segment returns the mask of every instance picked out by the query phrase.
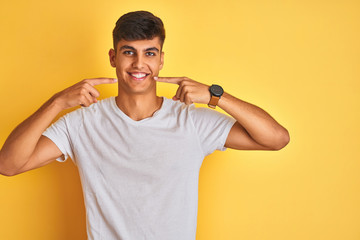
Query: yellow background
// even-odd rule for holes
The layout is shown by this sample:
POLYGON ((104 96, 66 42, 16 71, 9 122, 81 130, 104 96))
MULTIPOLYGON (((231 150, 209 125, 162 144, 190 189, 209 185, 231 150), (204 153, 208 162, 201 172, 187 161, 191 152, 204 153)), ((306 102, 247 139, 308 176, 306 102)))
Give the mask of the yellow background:
MULTIPOLYGON (((317 0, 293 1, 246 1, 242 0, 202 1, 187 0, 179 1, 160 0, 114 1, 39 1, 14 0, 1 2, 0 9, 1 32, 0 57, 0 144, 2 145, 12 129, 33 112, 53 94, 85 78, 104 76, 115 77, 115 71, 110 67, 107 54, 112 45, 111 32, 118 17, 129 11, 148 9, 163 19, 168 34, 164 44, 165 64, 161 76, 186 76, 207 84, 220 83, 227 92, 263 108, 288 129, 291 135, 291 142, 285 149, 275 152, 229 150, 215 153, 204 160, 200 174, 197 240, 290 240, 304 239, 319 240, 360 240, 360 140, 360 13, 360 3, 356 1, 323 1, 317 0)), ((80 182, 76 168, 70 160, 63 164, 55 162, 47 166, 11 178, 0 176, 0 238, 6 240, 32 239, 41 240, 85 239, 85 214, 80 182)), ((103 98, 117 94, 116 85, 98 86, 103 98)), ((158 94, 173 97, 175 86, 160 83, 158 94)))

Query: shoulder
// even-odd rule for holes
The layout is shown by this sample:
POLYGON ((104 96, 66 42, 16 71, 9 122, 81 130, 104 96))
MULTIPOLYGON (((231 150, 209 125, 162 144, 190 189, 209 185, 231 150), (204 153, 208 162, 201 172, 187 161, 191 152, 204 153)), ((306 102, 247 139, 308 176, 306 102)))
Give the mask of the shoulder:
POLYGON ((167 112, 176 115, 186 115, 191 118, 203 118, 201 119, 219 118, 223 117, 227 118, 228 116, 215 110, 205 107, 199 107, 195 106, 195 104, 186 105, 186 104, 179 101, 175 101, 171 99, 165 98, 164 99, 164 104, 167 112))
POLYGON ((187 105, 179 101, 175 101, 171 99, 164 97, 163 98, 164 100, 163 104, 164 108, 169 111, 173 110, 182 111, 186 110, 192 105, 187 105))
POLYGON ((168 115, 175 117, 184 116, 188 117, 190 116, 190 112, 195 108, 195 105, 194 104, 188 105, 179 101, 175 101, 164 97, 163 108, 165 113, 168 115))
POLYGON ((112 108, 112 102, 114 101, 114 97, 110 97, 102 100, 100 100, 96 103, 93 104, 88 107, 82 107, 70 112, 63 116, 64 119, 68 121, 70 120, 71 122, 76 121, 80 121, 85 118, 97 115, 102 112, 107 111, 112 108))

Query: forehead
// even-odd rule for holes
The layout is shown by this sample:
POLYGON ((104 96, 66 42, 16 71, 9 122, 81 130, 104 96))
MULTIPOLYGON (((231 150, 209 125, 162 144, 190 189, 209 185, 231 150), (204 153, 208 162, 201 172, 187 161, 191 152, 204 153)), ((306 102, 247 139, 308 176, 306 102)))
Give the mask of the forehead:
POLYGON ((117 47, 118 51, 121 47, 125 46, 129 46, 132 47, 138 51, 142 51, 150 48, 154 48, 154 47, 160 50, 161 48, 160 42, 160 38, 158 37, 154 37, 153 39, 147 40, 148 39, 140 40, 128 41, 123 39, 118 42, 117 45, 117 47))

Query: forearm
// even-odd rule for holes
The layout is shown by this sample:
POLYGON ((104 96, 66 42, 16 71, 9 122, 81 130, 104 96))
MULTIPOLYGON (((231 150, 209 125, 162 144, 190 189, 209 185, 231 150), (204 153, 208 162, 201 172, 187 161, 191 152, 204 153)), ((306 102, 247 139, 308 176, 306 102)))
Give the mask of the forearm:
POLYGON ((274 149, 278 149, 286 145, 289 140, 289 135, 287 130, 278 123, 266 112, 260 108, 254 105, 241 100, 230 95, 231 94, 224 93, 217 105, 237 120, 238 123, 246 130, 250 137, 260 145, 274 149))
POLYGON ((42 134, 62 109, 60 105, 56 101, 55 95, 44 104, 32 115, 15 128, 9 136, 3 146, 0 152, 0 169, 4 170, 17 169, 23 166, 28 161, 32 154, 42 134))

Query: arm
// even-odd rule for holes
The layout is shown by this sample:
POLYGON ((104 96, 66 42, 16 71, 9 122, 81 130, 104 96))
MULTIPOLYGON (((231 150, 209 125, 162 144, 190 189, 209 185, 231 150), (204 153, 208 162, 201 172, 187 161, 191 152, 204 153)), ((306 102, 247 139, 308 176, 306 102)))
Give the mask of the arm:
MULTIPOLYGON (((289 141, 289 136, 288 131, 273 119, 270 115, 260 108, 256 106, 241 100, 230 95, 225 92, 218 102, 218 106, 221 108, 237 120, 237 121, 231 129, 225 144, 225 147, 244 150, 278 150, 286 146, 289 141)), ((154 80, 164 82, 178 84, 179 86, 173 100, 179 100, 187 104, 197 103, 208 104, 210 100, 209 86, 195 81, 185 77, 180 78, 172 77, 159 77, 154 80)))
POLYGON ((106 78, 100 79, 90 79, 84 80, 56 94, 51 98, 32 115, 14 129, 5 142, 0 152, 0 174, 10 176, 18 174, 36 168, 46 165, 62 155, 61 151, 57 147, 51 140, 41 135, 54 119, 62 110, 79 105, 79 104, 86 107, 98 101, 96 99, 99 95, 98 91, 93 86, 106 83, 115 83, 114 79, 106 78))
POLYGON ((28 163, 32 158, 32 156, 38 144, 44 148, 49 149, 51 158, 41 161, 45 164, 49 163, 51 159, 54 159, 62 154, 59 149, 50 144, 51 141, 46 138, 41 136, 42 133, 61 110, 59 105, 58 105, 53 97, 44 104, 40 109, 19 125, 17 126, 9 136, 3 146, 0 152, 0 173, 9 176, 18 174, 20 169, 24 168, 24 165, 28 163), (48 144, 51 149, 50 150, 47 146, 48 144))
POLYGON ((278 123, 266 112, 262 109, 254 105, 241 100, 234 97, 224 92, 217 105, 237 120, 230 132, 226 141, 225 146, 233 149, 252 150, 280 150, 288 144, 289 140, 289 134, 287 130, 278 123))

